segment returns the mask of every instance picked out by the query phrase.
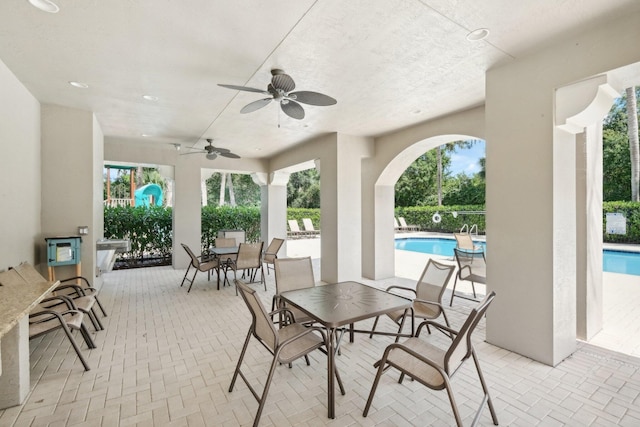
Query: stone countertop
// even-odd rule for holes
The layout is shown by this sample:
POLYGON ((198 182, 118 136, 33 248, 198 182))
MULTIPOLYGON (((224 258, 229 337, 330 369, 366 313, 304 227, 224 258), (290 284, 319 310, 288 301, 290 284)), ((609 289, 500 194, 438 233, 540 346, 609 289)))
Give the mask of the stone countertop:
POLYGON ((32 283, 28 283, 13 270, 10 270, 0 273, 0 315, 0 339, 14 327, 22 317, 28 315, 36 306, 40 302, 59 284, 59 281, 47 281, 32 283))

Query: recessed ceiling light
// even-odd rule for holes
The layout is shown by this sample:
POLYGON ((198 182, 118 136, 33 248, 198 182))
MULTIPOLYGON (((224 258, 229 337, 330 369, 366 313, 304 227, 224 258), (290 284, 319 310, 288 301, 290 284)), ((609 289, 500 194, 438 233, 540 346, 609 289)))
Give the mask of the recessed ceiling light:
POLYGON ((59 11, 59 7, 56 4, 49 0, 29 0, 29 3, 40 10, 51 13, 56 13, 59 11))
POLYGON ((156 102, 154 101, 158 101, 159 98, 157 96, 149 95, 143 95, 142 97, 146 100, 156 102))
POLYGON ((421 110, 419 109, 415 109, 410 112, 415 115, 422 113, 421 112, 421 110))
POLYGON ((485 28, 479 28, 467 34, 466 39, 473 42, 478 41, 485 40, 483 39, 487 38, 490 33, 489 29, 485 28))
POLYGON ((89 87, 89 85, 85 83, 74 81, 69 81, 69 84, 77 88, 81 88, 85 89, 89 87))
POLYGON ((150 137, 153 135, 148 134, 144 134, 144 133, 140 135, 143 137, 150 137))

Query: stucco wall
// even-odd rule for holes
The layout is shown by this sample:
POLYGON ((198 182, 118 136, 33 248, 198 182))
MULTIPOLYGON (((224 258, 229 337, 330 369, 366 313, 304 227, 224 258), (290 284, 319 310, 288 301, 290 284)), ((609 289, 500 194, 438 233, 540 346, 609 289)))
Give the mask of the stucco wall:
POLYGON ((40 173, 40 104, 23 85, 19 82, 1 60, 0 63, 0 145, 2 149, 0 160, 0 270, 24 261, 37 262, 35 246, 40 234, 40 190, 41 186, 40 173))

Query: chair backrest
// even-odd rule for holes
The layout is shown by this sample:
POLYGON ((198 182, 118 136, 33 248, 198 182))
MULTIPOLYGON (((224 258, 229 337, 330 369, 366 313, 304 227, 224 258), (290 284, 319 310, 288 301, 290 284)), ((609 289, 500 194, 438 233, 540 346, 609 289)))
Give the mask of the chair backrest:
POLYGON ((292 232, 300 232, 300 229, 297 220, 288 220, 289 227, 292 232))
POLYGON ((408 226, 404 217, 398 217, 398 221, 399 221, 401 227, 406 227, 404 228, 408 227, 408 226))
POLYGON ((198 268, 200 262, 197 257, 186 244, 181 243, 181 245, 185 250, 187 252, 191 259, 192 266, 198 268))
POLYGON ((489 306, 497 294, 493 290, 472 310, 467 319, 455 337, 451 345, 445 354, 444 367, 445 370, 450 377, 466 359, 471 356, 473 349, 471 337, 476 327, 486 312, 489 306))
POLYGON ((303 225, 306 231, 315 231, 313 224, 310 218, 303 218, 302 221, 303 221, 303 225))
POLYGON ((237 243, 235 238, 216 238, 215 237, 214 242, 216 248, 233 247, 237 246, 237 243))
POLYGON ((473 251, 476 246, 472 239, 470 234, 466 233, 453 233, 457 243, 456 248, 462 250, 473 251))
POLYGON ((277 258, 277 254, 285 240, 278 238, 273 238, 271 242, 265 251, 264 260, 266 262, 273 263, 276 258, 277 258))
POLYGON ((288 258, 276 259, 274 262, 276 285, 276 294, 292 290, 308 288, 315 286, 311 257, 304 257, 300 258, 288 258))
POLYGON ((240 243, 238 251, 237 259, 235 264, 237 269, 241 269, 258 268, 261 266, 261 261, 262 249, 264 242, 260 242, 256 243, 240 243))
POLYGON ((418 299, 421 299, 441 303, 442 297, 446 288, 447 284, 455 269, 455 265, 443 264, 433 260, 429 259, 416 286, 416 295, 418 299))
POLYGON ((252 333, 268 347, 269 347, 273 352, 278 344, 278 334, 264 306, 254 290, 240 280, 236 280, 235 283, 252 316, 252 333))
POLYGON ((486 261, 484 252, 480 251, 475 252, 471 251, 459 250, 454 247, 454 255, 459 268, 458 275, 462 280, 472 274, 484 277, 486 274, 486 261))

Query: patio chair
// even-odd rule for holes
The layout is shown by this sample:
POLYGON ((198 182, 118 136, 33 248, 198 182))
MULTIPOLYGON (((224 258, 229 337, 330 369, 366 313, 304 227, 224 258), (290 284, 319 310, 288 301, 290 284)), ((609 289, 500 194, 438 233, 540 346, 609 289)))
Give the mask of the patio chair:
MULTIPOLYGON (((78 330, 89 348, 97 348, 83 322, 84 315, 81 311, 77 310, 72 300, 64 296, 52 296, 44 299, 37 305, 33 308, 29 314, 29 339, 34 339, 47 333, 56 331, 62 328, 87 372, 91 368, 83 356, 79 347, 72 335, 71 330, 78 330), (49 308, 49 306, 57 307, 55 310, 49 308)), ((20 275, 16 269, 11 269, 0 273, 0 283, 9 286, 21 286, 26 283, 25 278, 20 275)))
POLYGON ((263 263, 266 264, 267 273, 269 276, 269 270, 274 268, 274 263, 277 258, 277 254, 284 243, 284 239, 277 238, 273 238, 271 242, 265 251, 263 255, 263 263))
MULTIPOLYGON (((455 269, 454 265, 443 264, 429 259, 417 284, 415 289, 399 286, 391 286, 386 289, 388 291, 410 293, 414 295, 413 306, 411 310, 411 334, 413 337, 415 330, 415 317, 427 320, 433 320, 442 315, 447 326, 449 326, 449 322, 442 304, 442 297, 452 274, 455 269)), ((405 310, 399 310, 386 315, 399 326, 396 342, 398 342, 406 320, 405 310)), ((377 316, 374 322, 370 337, 372 337, 377 326, 380 316, 377 316)))
MULTIPOLYGON (((87 279, 81 276, 77 276, 61 280, 59 285, 55 287, 52 293, 55 296, 64 296, 73 300, 74 308, 87 315, 96 331, 105 329, 95 311, 94 306, 97 302, 104 316, 106 316, 106 312, 97 297, 98 291, 92 287, 87 279), (79 281, 82 285, 75 283, 79 281)), ((48 280, 43 277, 37 269, 27 262, 24 262, 19 265, 12 268, 23 280, 25 284, 34 283, 47 282, 48 280)), ((52 310, 66 310, 65 305, 58 300, 56 303, 51 302, 46 306, 52 310)))
POLYGON ((320 234, 320 230, 315 229, 311 219, 309 218, 303 218, 302 220, 304 229, 308 236, 319 236, 320 234))
MULTIPOLYGON (((314 350, 319 350, 326 354, 327 338, 324 329, 304 326, 298 323, 292 323, 279 329, 275 328, 272 318, 277 314, 287 312, 287 308, 281 308, 271 313, 267 312, 256 292, 239 279, 235 283, 252 316, 252 320, 231 381, 229 392, 233 391, 238 375, 241 377, 259 404, 254 420, 253 427, 258 426, 275 370, 279 364, 289 364, 299 358, 305 357, 314 350), (255 337, 273 356, 262 394, 259 396, 243 373, 241 367, 251 336, 255 337)), ((335 375, 343 395, 344 388, 336 367, 335 375)), ((250 360, 256 360, 253 356, 250 360)), ((253 367, 251 371, 253 377, 253 367)))
POLYGON ((479 252, 483 252, 484 248, 480 245, 476 245, 469 233, 453 233, 456 240, 456 248, 461 250, 479 252))
MULTIPOLYGON (((262 249, 264 242, 257 243, 240 243, 236 260, 231 260, 224 266, 225 272, 225 283, 228 283, 227 275, 229 270, 233 270, 235 279, 237 280, 237 271, 241 270, 249 275, 253 280, 255 277, 255 273, 253 270, 257 271, 259 268, 261 276, 260 281, 264 286, 265 291, 267 290, 262 261, 261 259, 262 249)), ((236 295, 238 294, 238 290, 236 287, 236 295)))
MULTIPOLYGON (((227 238, 219 237, 214 239, 214 243, 216 248, 230 248, 237 247, 239 244, 235 238, 227 238)), ((231 260, 235 259, 237 255, 226 255, 224 259, 218 259, 221 265, 231 260)))
POLYGON ((294 238, 306 237, 306 232, 301 231, 298 224, 297 220, 288 220, 289 230, 290 228, 289 234, 288 232, 289 237, 294 238))
MULTIPOLYGON (((394 368, 401 372, 399 383, 403 381, 405 375, 433 390, 441 390, 446 389, 457 425, 462 426, 462 419, 456 404, 450 380, 455 374, 463 363, 472 355, 483 392, 483 396, 480 406, 476 412, 472 425, 476 425, 479 420, 484 404, 488 405, 494 426, 499 424, 481 369, 478 358, 472 343, 471 336, 480 321, 495 297, 495 292, 491 292, 479 305, 472 310, 467 319, 459 331, 450 328, 432 321, 426 321, 420 324, 416 336, 407 340, 400 344, 396 343, 387 346, 381 359, 374 364, 377 371, 363 414, 366 418, 381 376, 390 368, 394 368), (442 349, 419 338, 420 332, 424 326, 431 326, 453 337, 451 345, 446 349, 442 349)), ((469 393, 469 384, 465 382, 465 390, 469 393)))
POLYGON ((83 322, 83 312, 79 311, 73 304, 72 300, 61 296, 45 298, 37 307, 33 309, 29 315, 29 339, 31 340, 47 333, 62 329, 72 345, 86 371, 91 369, 82 354, 78 345, 72 335, 70 330, 78 330, 89 348, 93 350, 96 346, 83 322), (53 310, 48 307, 48 304, 55 304, 58 300, 66 305, 66 310, 53 310))
POLYGON ((416 225, 407 225, 406 221, 404 217, 398 217, 398 220, 402 228, 408 231, 419 231, 420 228, 416 225))
MULTIPOLYGON (((200 257, 196 256, 186 244, 181 243, 181 245, 188 254, 191 260, 191 262, 186 271, 180 286, 182 287, 187 280, 190 284, 187 292, 189 293, 192 287, 198 272, 208 272, 208 281, 210 278, 210 273, 212 269, 218 269, 219 267, 219 260, 215 258, 207 261, 203 262, 200 257), (194 269, 194 273, 190 280, 188 277, 188 273, 192 266, 194 269)), ((219 291, 219 284, 218 289, 219 291)))
POLYGON ((275 260, 275 272, 276 292, 273 298, 272 311, 276 307, 283 308, 287 308, 293 315, 297 323, 312 323, 313 319, 309 317, 297 308, 287 306, 279 299, 279 295, 283 292, 300 289, 309 288, 315 286, 311 257, 304 257, 300 258, 284 258, 275 260))
POLYGON ((460 250, 454 248, 454 254, 458 267, 450 301, 450 307, 452 306, 453 298, 457 297, 470 300, 477 302, 475 283, 486 284, 486 263, 485 254, 483 251, 479 252, 460 250), (456 294, 456 288, 458 280, 470 281, 472 286, 473 298, 470 298, 463 295, 456 294))

